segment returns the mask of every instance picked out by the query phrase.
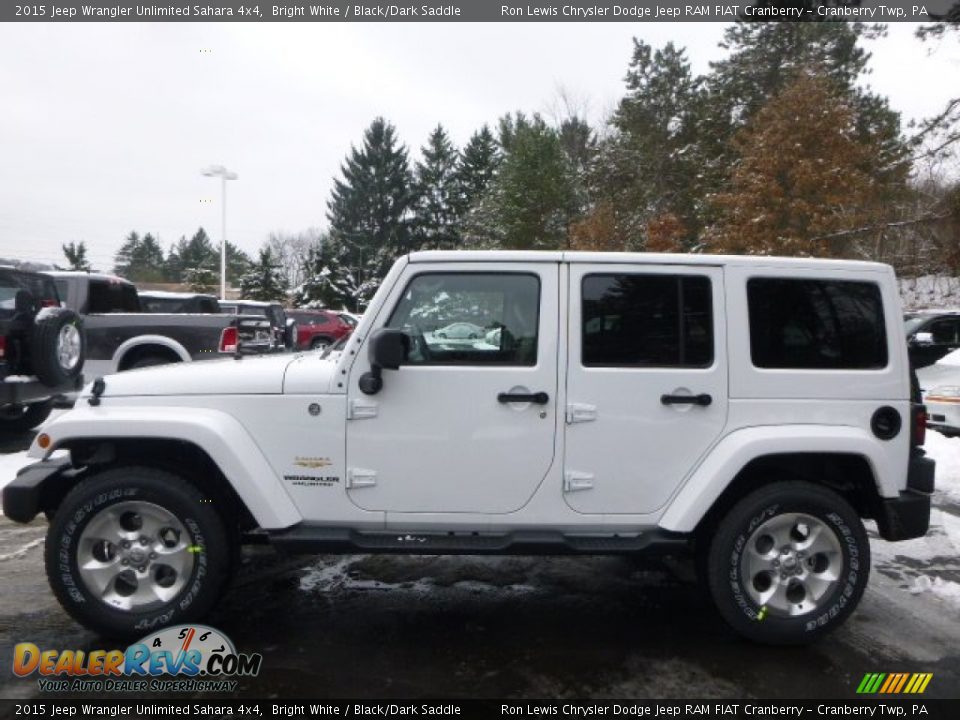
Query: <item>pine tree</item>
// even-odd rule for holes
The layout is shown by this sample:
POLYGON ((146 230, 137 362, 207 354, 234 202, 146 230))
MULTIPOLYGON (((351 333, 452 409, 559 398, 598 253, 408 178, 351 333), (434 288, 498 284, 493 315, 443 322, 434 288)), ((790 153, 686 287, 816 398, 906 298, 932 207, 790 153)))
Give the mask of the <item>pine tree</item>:
POLYGON ((68 270, 79 271, 84 271, 88 272, 92 271, 92 267, 87 257, 87 249, 84 241, 77 243, 72 242, 62 245, 63 252, 69 264, 68 270))
POLYGON ((486 124, 481 129, 473 134, 465 146, 460 156, 456 172, 458 189, 457 206, 457 214, 462 218, 485 194, 495 176, 501 158, 497 142, 486 124))
POLYGON ((373 267, 352 265, 355 258, 350 248, 330 238, 311 247, 308 251, 304 268, 305 280, 294 294, 294 304, 299 307, 345 309, 352 312, 363 312, 378 288, 381 279, 372 272, 373 267))
POLYGON ((162 249, 152 234, 148 233, 142 237, 132 230, 115 256, 114 272, 132 282, 157 282, 163 279, 164 273, 164 259, 162 249))
MULTIPOLYGON (((378 285, 396 258, 412 250, 411 227, 411 212, 413 203, 412 180, 406 148, 397 141, 395 128, 381 117, 377 117, 365 132, 361 149, 353 147, 341 167, 342 179, 335 179, 327 214, 332 243, 338 249, 341 271, 353 274, 350 284, 357 289, 367 283, 378 285)), ((355 302, 344 296, 343 302, 355 302)))
POLYGON ((457 173, 459 154, 442 126, 438 125, 430 134, 427 145, 420 150, 424 159, 415 164, 415 189, 416 199, 414 208, 416 243, 418 249, 453 249, 460 245, 459 221, 458 184, 457 173))
POLYGON ((183 272, 182 282, 187 285, 192 292, 207 294, 216 294, 219 289, 219 275, 211 269, 206 267, 201 267, 197 268, 189 268, 183 272))
POLYGON ((189 240, 182 236, 178 242, 171 248, 167 260, 168 273, 170 281, 189 283, 187 273, 191 271, 207 270, 219 276, 220 261, 219 256, 219 249, 214 247, 204 229, 200 227, 189 240))
POLYGON ((557 131, 547 125, 538 114, 529 119, 521 113, 505 116, 500 122, 500 139, 503 155, 497 174, 486 195, 469 217, 468 238, 473 246, 521 249, 552 249, 566 247, 569 239, 568 227, 575 214, 577 198, 573 172, 557 131))
POLYGON ((685 51, 669 43, 659 50, 634 38, 633 51, 626 77, 627 92, 612 118, 613 134, 602 143, 591 176, 594 196, 601 202, 587 214, 602 213, 605 223, 589 221, 577 225, 578 247, 612 243, 622 249, 645 249, 649 243, 652 229, 661 227, 669 216, 675 233, 673 250, 692 246, 700 224, 700 185, 696 115, 701 96, 700 81, 693 76, 685 51), (590 236, 591 227, 614 233, 612 238, 590 236))
MULTIPOLYGON (((226 245, 226 255, 227 277, 229 284, 235 284, 241 278, 249 272, 254 263, 248 255, 242 250, 227 240, 226 245)), ((219 275, 219 258, 220 250, 219 245, 215 245, 215 249, 217 256, 217 271, 219 275)))
POLYGON ((286 301, 287 285, 280 264, 274 256, 270 246, 265 246, 260 249, 257 261, 249 268, 247 272, 240 280, 241 298, 262 301, 286 301))
POLYGON ((856 129, 856 115, 844 95, 843 89, 830 79, 804 71, 754 115, 753 120, 736 136, 734 146, 740 156, 730 181, 730 189, 712 198, 721 218, 710 234, 710 248, 722 252, 816 256, 842 256, 847 253, 842 238, 871 219, 882 217, 883 187, 868 173, 877 145, 862 141, 856 129))

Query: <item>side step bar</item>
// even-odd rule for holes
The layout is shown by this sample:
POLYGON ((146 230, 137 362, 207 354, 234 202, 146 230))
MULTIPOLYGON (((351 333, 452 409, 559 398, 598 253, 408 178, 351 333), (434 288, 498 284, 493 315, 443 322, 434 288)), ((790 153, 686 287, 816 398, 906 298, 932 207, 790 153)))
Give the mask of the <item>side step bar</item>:
POLYGON ((269 532, 269 542, 285 552, 306 554, 363 553, 424 554, 457 555, 512 554, 516 555, 627 554, 649 551, 676 552, 685 550, 689 544, 690 537, 684 534, 658 530, 632 535, 571 535, 554 532, 526 531, 502 534, 385 532, 360 532, 347 528, 300 525, 288 529, 269 532))

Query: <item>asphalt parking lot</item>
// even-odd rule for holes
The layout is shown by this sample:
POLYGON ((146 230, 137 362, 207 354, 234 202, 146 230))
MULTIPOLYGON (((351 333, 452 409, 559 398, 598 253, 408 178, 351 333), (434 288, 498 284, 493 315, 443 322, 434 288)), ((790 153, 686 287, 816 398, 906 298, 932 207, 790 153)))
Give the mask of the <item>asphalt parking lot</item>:
MULTIPOLYGON (((872 580, 859 610, 839 632, 815 645, 801 648, 774 648, 749 644, 728 631, 694 582, 691 569, 683 560, 644 561, 607 557, 525 558, 362 556, 281 557, 265 546, 250 549, 232 589, 208 622, 231 637, 239 650, 265 655, 260 675, 239 681, 239 696, 264 698, 322 697, 387 698, 449 697, 656 698, 851 698, 865 672, 933 672, 926 697, 960 697, 960 597, 953 594, 960 585, 960 507, 951 494, 937 494, 931 532, 927 538, 894 545, 875 540, 872 580)), ((14 644, 29 641, 45 648, 97 649, 115 646, 82 629, 61 610, 48 589, 41 558, 46 521, 20 527, 0 517, 0 696, 10 698, 41 697, 36 680, 15 678, 10 670, 14 644)), ((960 442, 936 437, 930 451, 960 453, 960 442)), ((19 438, 0 445, 0 453, 20 453, 30 438, 19 438)))

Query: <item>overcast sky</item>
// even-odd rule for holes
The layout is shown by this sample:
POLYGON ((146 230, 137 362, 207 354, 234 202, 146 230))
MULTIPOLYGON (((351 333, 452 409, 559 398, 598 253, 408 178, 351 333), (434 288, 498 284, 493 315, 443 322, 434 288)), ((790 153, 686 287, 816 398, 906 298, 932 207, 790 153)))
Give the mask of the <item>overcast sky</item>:
MULTIPOLYGON (((85 240, 96 269, 112 269, 113 254, 130 229, 158 234, 164 247, 203 225, 215 240, 221 238, 219 182, 199 175, 202 167, 219 162, 240 175, 228 188, 228 238, 252 254, 273 230, 295 231, 324 226, 328 192, 345 154, 377 114, 389 118, 415 158, 430 129, 442 121, 459 145, 478 127, 513 109, 550 113, 560 89, 587 105, 592 121, 601 121, 620 98, 633 35, 659 46, 669 40, 687 47, 695 72, 707 71, 707 63, 724 55, 717 45, 724 26, 718 23, 358 24, 339 23, 265 24, 40 24, 0 25, 0 256, 62 263, 61 243, 85 240)), ((908 118, 928 116, 943 106, 960 76, 958 44, 945 42, 935 53, 912 37, 913 25, 891 25, 888 38, 869 43, 873 56, 870 84, 908 118)))

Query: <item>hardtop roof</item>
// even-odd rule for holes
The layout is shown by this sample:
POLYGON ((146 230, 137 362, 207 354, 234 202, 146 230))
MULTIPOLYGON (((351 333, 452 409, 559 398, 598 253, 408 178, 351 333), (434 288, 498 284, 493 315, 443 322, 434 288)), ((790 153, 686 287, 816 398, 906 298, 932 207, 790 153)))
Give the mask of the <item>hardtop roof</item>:
POLYGON ((892 272, 891 266, 881 263, 866 261, 770 256, 693 254, 689 253, 601 252, 577 251, 491 250, 450 250, 446 251, 422 251, 411 253, 408 257, 410 263, 441 262, 531 262, 554 263, 629 264, 662 264, 704 266, 735 266, 817 268, 822 269, 852 269, 879 272, 892 272))

